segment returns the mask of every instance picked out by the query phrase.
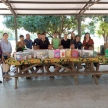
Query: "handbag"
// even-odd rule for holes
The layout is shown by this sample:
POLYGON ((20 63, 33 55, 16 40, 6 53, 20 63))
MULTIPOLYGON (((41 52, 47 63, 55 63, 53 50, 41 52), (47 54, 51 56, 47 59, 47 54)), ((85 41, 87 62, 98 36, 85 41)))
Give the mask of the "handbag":
POLYGON ((3 61, 3 72, 9 72, 10 69, 10 65, 6 64, 4 59, 3 61))

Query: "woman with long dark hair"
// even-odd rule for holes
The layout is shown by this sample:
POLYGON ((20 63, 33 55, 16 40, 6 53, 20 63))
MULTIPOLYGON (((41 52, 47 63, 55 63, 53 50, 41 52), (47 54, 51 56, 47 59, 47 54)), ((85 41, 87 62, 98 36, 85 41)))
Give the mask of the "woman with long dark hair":
POLYGON ((84 37, 83 44, 85 50, 88 50, 90 48, 88 47, 92 45, 94 49, 94 43, 93 38, 92 40, 89 33, 86 33, 84 37))
POLYGON ((82 49, 82 45, 83 46, 81 42, 80 43, 80 39, 79 35, 76 35, 75 37, 75 41, 73 42, 75 45, 75 49, 82 49))
POLYGON ((74 42, 75 40, 75 34, 73 33, 71 33, 71 37, 70 44, 74 42))

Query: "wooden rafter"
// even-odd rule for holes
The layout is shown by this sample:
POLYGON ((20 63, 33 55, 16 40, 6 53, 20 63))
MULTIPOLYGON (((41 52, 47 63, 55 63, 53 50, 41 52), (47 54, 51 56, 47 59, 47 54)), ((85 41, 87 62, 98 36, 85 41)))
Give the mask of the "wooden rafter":
MULTIPOLYGON (((60 9, 56 8, 13 8, 13 10, 23 10, 21 11, 26 10, 41 10, 45 11, 48 10, 46 11, 55 10, 81 10, 81 8, 58 8, 60 9)), ((91 8, 90 10, 108 10, 108 8, 91 8)), ((6 8, 0 8, 0 10, 9 10, 6 8)), ((88 10, 90 9, 86 9, 88 10)), ((83 10, 84 10, 84 9, 83 8, 83 10)))
MULTIPOLYGON (((33 15, 31 16, 38 15, 76 15, 78 14, 67 13, 69 14, 65 13, 61 14, 62 13, 54 14, 37 14, 33 13, 35 14, 17 14, 17 16, 20 15, 24 16, 25 15, 33 15)), ((103 15, 108 15, 108 13, 86 13, 82 15, 98 15, 96 16, 103 15)), ((14 15, 12 14, 0 14, 1 15, 14 15)))
POLYGON ((95 2, 92 2, 92 0, 89 0, 88 3, 80 10, 80 12, 78 13, 78 15, 83 15, 86 10, 88 10, 89 8, 95 4, 99 3, 99 1, 101 1, 101 0, 96 0, 95 2), (92 3, 91 2, 92 2, 92 3), (91 3, 91 4, 90 4, 91 3))
POLYGON ((85 5, 80 11, 78 14, 79 15, 81 15, 83 11, 84 10, 85 10, 88 5, 92 0, 89 0, 85 5))
POLYGON ((2 4, 3 2, 15 17, 16 15, 16 14, 14 10, 8 0, 4 1, 5 0, 1 0, 2 2, 2 4))
MULTIPOLYGON (((88 2, 74 2, 76 1, 72 2, 74 1, 67 2, 69 1, 64 2, 60 1, 62 2, 55 2, 49 1, 51 2, 41 1, 28 1, 24 0, 22 1, 10 1, 10 3, 13 3, 18 4, 16 3, 20 4, 19 3, 23 4, 21 3, 26 4, 86 4, 88 2)), ((108 4, 108 2, 98 2, 98 4, 108 4)), ((95 2, 89 2, 89 4, 93 3, 95 2)), ((2 3, 1 0, 0 3, 2 3)))

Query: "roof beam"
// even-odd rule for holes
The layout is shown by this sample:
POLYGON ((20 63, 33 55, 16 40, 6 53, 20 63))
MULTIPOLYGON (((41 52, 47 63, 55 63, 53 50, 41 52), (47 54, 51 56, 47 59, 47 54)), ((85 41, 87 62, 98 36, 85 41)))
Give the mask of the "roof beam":
MULTIPOLYGON (((80 10, 80 8, 12 8, 15 10, 46 10, 44 11, 49 10, 49 11, 52 10, 80 10)), ((7 10, 7 8, 0 8, 0 10, 7 10)))
MULTIPOLYGON (((26 10, 46 10, 44 11, 49 10, 49 11, 52 10, 81 10, 81 8, 58 8, 60 9, 48 8, 49 9, 45 8, 12 8, 15 10, 23 10, 21 11, 26 10)), ((108 10, 108 8, 91 8, 93 9, 89 9, 92 10, 108 10)), ((0 10, 9 10, 6 8, 0 8, 0 10)), ((87 10, 89 10, 88 8, 87 10)), ((83 8, 83 10, 84 10, 84 9, 83 8)))
MULTIPOLYGON (((21 3, 27 4, 25 3, 30 4, 84 4, 88 2, 52 2, 40 1, 10 1, 10 3, 20 3, 23 4, 21 3)), ((2 2, 1 1, 1 3, 2 3, 2 2)))
POLYGON ((93 0, 89 0, 87 4, 81 9, 83 10, 79 10, 81 11, 77 14, 79 15, 83 15, 85 11, 90 9, 90 7, 94 5, 95 4, 96 4, 100 1, 102 0, 98 0, 92 3, 93 4, 88 4, 93 0))
POLYGON ((16 14, 8 0, 4 1, 5 0, 1 0, 2 2, 2 4, 3 2, 15 17, 16 15, 16 14))
MULTIPOLYGON (((25 3, 30 4, 86 4, 88 2, 52 2, 38 1, 10 1, 10 3, 20 3, 23 4, 21 3, 27 4, 25 3)), ((108 4, 108 2, 99 2, 96 4, 108 4)), ((95 2, 91 2, 89 4, 93 3, 95 2)), ((2 3, 1 0, 0 3, 2 3)))
MULTIPOLYGON (((23 16, 28 15, 33 15, 31 16, 40 15, 76 15, 78 14, 67 13, 69 14, 65 13, 62 13, 64 14, 58 13, 60 14, 16 14, 19 15, 23 16)), ((92 15, 97 15, 95 16, 104 15, 108 15, 108 13, 87 13, 82 15, 89 15, 87 16, 92 15)), ((13 15, 11 14, 0 14, 1 15, 13 15)))
POLYGON ((84 9, 85 11, 85 9, 92 0, 89 0, 86 4, 80 11, 78 14, 79 15, 81 15, 83 11, 84 9))

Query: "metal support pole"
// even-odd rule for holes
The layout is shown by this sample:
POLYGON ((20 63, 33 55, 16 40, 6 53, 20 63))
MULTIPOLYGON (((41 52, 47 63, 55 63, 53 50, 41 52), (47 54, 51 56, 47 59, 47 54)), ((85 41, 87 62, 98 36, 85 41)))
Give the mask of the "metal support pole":
POLYGON ((16 44, 18 40, 17 37, 17 23, 16 16, 14 16, 14 20, 15 32, 15 36, 16 44))
POLYGON ((78 34, 80 37, 81 40, 81 16, 78 16, 78 34))

